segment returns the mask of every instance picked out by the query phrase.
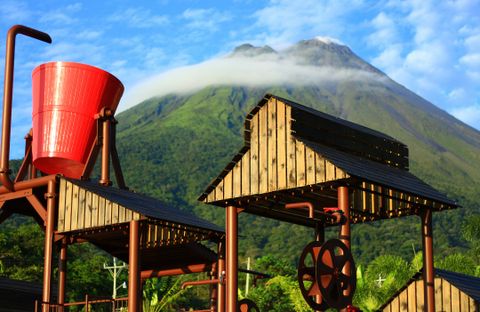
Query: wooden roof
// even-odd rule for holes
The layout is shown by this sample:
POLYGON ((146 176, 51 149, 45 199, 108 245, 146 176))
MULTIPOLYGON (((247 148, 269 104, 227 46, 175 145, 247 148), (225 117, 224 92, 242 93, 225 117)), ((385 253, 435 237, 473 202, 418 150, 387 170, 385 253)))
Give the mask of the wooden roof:
POLYGON ((126 190, 102 186, 96 183, 59 177, 57 228, 57 233, 67 235, 73 240, 85 240, 128 263, 129 221, 134 220, 140 220, 140 232, 141 264, 142 270, 176 268, 196 264, 213 263, 217 255, 199 242, 208 240, 217 241, 221 240, 224 235, 223 229, 190 213, 172 207, 156 199, 126 190))
POLYGON ((207 188, 199 198, 203 202, 219 206, 236 205, 256 214, 301 224, 314 225, 306 217, 306 212, 286 211, 283 206, 288 202, 311 201, 319 208, 337 206, 335 185, 349 185, 351 189, 350 203, 353 210, 353 222, 360 222, 416 214, 419 207, 429 207, 436 210, 456 208, 456 203, 416 177, 408 171, 408 149, 406 145, 385 134, 312 109, 274 95, 267 94, 247 116, 245 121, 244 146, 221 173, 207 188))
MULTIPOLYGON (((460 311, 460 305, 463 311, 468 311, 473 308, 478 307, 480 303, 480 278, 459 273, 435 268, 435 289, 436 309, 442 311, 460 311)), ((421 305, 423 306, 423 290, 422 269, 419 272, 415 273, 409 281, 401 288, 386 302, 377 311, 389 311, 392 306, 404 306, 409 307, 415 305, 415 301, 422 301, 421 305)))
POLYGON ((59 208, 57 228, 60 233, 81 230, 86 230, 94 228, 125 223, 134 220, 148 220, 153 224, 167 224, 181 228, 190 229, 196 232, 213 232, 223 236, 223 229, 216 225, 187 212, 172 207, 154 198, 126 190, 102 186, 96 183, 65 178, 61 177, 59 185, 59 208))

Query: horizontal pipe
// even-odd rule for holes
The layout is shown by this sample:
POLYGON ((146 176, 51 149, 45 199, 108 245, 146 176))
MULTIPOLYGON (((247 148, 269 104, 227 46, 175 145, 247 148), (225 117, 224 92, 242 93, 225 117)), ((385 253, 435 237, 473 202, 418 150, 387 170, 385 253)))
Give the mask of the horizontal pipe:
POLYGON ((184 282, 181 287, 181 289, 185 289, 186 287, 193 286, 207 285, 212 284, 216 284, 220 283, 220 280, 218 279, 209 279, 209 280, 191 281, 184 282))
POLYGON ((207 272, 211 270, 213 264, 196 264, 194 265, 190 265, 182 268, 178 268, 162 270, 146 270, 141 272, 141 279, 144 280, 150 278, 167 276, 171 276, 187 274, 196 273, 207 272))
MULTIPOLYGON (((56 179, 56 175, 48 175, 50 176, 46 176, 37 178, 30 180, 22 181, 18 182, 13 185, 13 191, 19 191, 27 189, 39 187, 48 185, 48 182, 56 179)), ((4 186, 0 186, 0 194, 4 194, 10 192, 11 190, 4 186)))

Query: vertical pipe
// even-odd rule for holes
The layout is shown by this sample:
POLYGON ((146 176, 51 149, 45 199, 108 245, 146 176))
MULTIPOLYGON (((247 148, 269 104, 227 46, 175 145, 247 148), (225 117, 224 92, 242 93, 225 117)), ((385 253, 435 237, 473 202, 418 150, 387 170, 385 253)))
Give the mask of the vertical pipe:
POLYGON ((109 164, 110 156, 110 134, 111 122, 110 118, 106 117, 102 123, 103 127, 102 132, 102 152, 101 171, 101 175, 100 184, 108 186, 112 184, 110 177, 110 162, 109 164))
MULTIPOLYGON (((217 288, 219 283, 218 282, 215 284, 211 284, 210 287, 210 312, 215 312, 216 307, 217 303, 217 288)), ((213 280, 217 279, 216 276, 218 275, 217 270, 217 265, 213 265, 213 269, 210 273, 210 279, 213 280)))
POLYGON ((129 273, 128 302, 128 312, 140 312, 140 303, 139 299, 140 279, 139 256, 140 249, 139 246, 139 221, 137 220, 130 221, 129 254, 129 273))
POLYGON ((218 261, 217 272, 218 278, 220 282, 217 286, 217 312, 225 312, 225 268, 224 241, 220 241, 218 245, 218 261))
POLYGON ((344 186, 340 186, 337 190, 338 200, 338 208, 342 211, 345 218, 345 223, 341 225, 340 235, 340 239, 349 249, 350 247, 351 234, 350 227, 350 213, 348 187, 344 186))
MULTIPOLYGON (((315 240, 323 244, 325 240, 325 228, 323 223, 317 222, 315 225, 315 240)), ((315 301, 316 303, 320 303, 322 302, 322 298, 321 294, 319 294, 315 296, 315 301)))
MULTIPOLYGON (((338 207, 343 213, 345 221, 341 226, 340 233, 340 240, 346 245, 348 249, 351 249, 351 243, 350 245, 351 237, 351 228, 350 230, 351 223, 350 216, 349 195, 349 191, 347 186, 341 186, 337 188, 338 207)), ((346 275, 350 276, 351 272, 351 269, 349 261, 342 269, 342 273, 346 275)), ((351 290, 349 287, 348 289, 344 290, 344 295, 349 297, 351 290)), ((351 304, 351 302, 348 303, 351 304)))
POLYGON ((58 272, 59 270, 58 291, 58 297, 59 311, 62 312, 64 311, 65 295, 66 284, 67 266, 67 239, 68 238, 64 237, 61 242, 60 254, 59 259, 59 267, 58 272))
POLYGON ((6 41, 5 66, 3 104, 2 125, 2 129, 0 153, 0 181, 8 190, 13 191, 13 183, 9 176, 10 172, 9 165, 10 138, 11 128, 12 106, 14 76, 13 78, 14 68, 14 63, 15 41, 17 34, 22 34, 51 44, 52 41, 49 35, 41 31, 21 25, 14 25, 8 30, 6 41))
POLYGON ((43 291, 42 300, 44 304, 42 306, 42 312, 48 312, 51 296, 51 284, 52 262, 53 237, 54 231, 54 227, 56 203, 55 199, 56 183, 53 179, 48 182, 47 194, 46 192, 45 196, 47 199, 47 218, 45 234, 44 255, 44 261, 43 284, 43 291))
POLYGON ((228 206, 226 209, 226 294, 226 312, 237 312, 237 301, 238 279, 238 252, 237 248, 238 242, 238 225, 237 223, 238 219, 237 208, 233 206, 228 206))
POLYGON ((435 312, 435 298, 434 279, 433 250, 432 215, 432 209, 423 209, 420 214, 421 220, 422 241, 423 249, 423 273, 424 285, 425 311, 430 312, 435 312))

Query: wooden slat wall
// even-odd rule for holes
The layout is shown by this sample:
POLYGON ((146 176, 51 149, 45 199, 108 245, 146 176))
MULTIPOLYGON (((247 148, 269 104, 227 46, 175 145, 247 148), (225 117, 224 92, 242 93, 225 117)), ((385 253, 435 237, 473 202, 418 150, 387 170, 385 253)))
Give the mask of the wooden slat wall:
POLYGON ((67 232, 77 230, 104 226, 127 222, 141 219, 141 214, 128 209, 84 189, 62 178, 59 186, 59 199, 57 223, 57 230, 60 232, 67 232))
POLYGON ((153 224, 151 223, 146 226, 142 228, 141 242, 142 246, 149 248, 154 248, 178 244, 184 244, 195 241, 204 240, 208 238, 206 234, 191 231, 188 227, 179 227, 167 222, 164 224, 153 224))
POLYGON ((348 175, 298 140, 291 134, 291 107, 276 99, 271 99, 252 118, 250 122, 250 148, 217 185, 215 189, 206 197, 206 202, 211 202, 244 196, 260 194, 291 188, 295 188, 346 178, 348 175))
POLYGON ((372 215, 372 221, 374 216, 378 218, 382 218, 385 216, 393 218, 406 215, 410 215, 416 213, 413 209, 415 200, 414 198, 403 193, 380 187, 380 186, 365 182, 362 182, 361 189, 354 189, 353 199, 354 198, 353 206, 355 210, 361 211, 366 213, 363 221, 368 221, 367 213, 368 214, 372 215))
MULTIPOLYGON (((440 278, 435 278, 435 301, 436 311, 455 312, 478 312, 475 301, 456 287, 444 279, 440 278)), ((403 311, 413 312, 414 311, 423 311, 424 306, 424 292, 422 279, 417 281, 413 282, 390 302, 383 310, 384 312, 403 311)))

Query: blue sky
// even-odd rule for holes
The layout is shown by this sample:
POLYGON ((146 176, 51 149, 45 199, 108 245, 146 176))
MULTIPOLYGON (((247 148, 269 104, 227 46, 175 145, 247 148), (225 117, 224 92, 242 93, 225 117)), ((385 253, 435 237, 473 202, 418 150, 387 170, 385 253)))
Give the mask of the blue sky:
MULTIPOLYGON (((450 1, 417 0, 407 1, 364 1, 360 0, 342 1, 235 0, 231 1, 184 0, 116 1, 65 1, 45 0, 41 1, 1 0, 0 5, 1 68, 3 73, 5 35, 11 25, 22 24, 50 33, 54 43, 50 45, 24 37, 18 37, 16 55, 12 156, 20 157, 23 151, 22 138, 31 126, 31 71, 37 64, 60 60, 86 63, 100 67, 115 74, 126 86, 125 98, 148 78, 176 68, 195 64, 224 55, 240 44, 247 42, 257 45, 269 45, 276 49, 282 49, 300 40, 323 36, 336 38, 348 46, 358 55, 386 73, 392 78, 473 127, 480 129, 480 2, 472 0, 450 1)), ((174 79, 182 79, 177 74, 174 79)))

